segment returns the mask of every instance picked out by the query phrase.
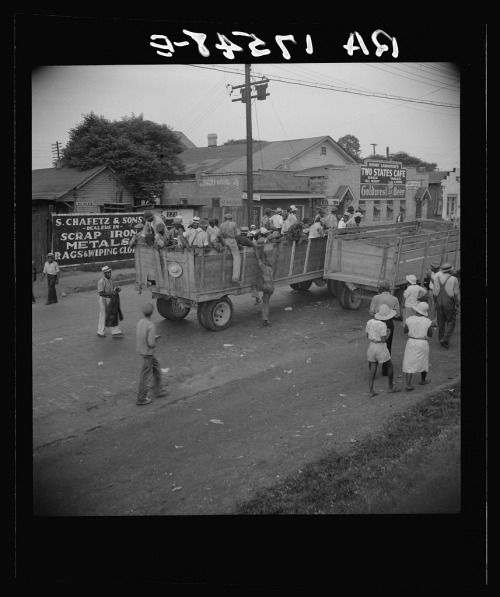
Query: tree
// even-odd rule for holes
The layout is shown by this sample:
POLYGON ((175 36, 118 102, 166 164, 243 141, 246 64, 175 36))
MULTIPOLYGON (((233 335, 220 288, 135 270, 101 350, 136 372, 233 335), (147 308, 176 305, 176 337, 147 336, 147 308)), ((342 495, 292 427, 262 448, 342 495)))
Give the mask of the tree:
POLYGON ((431 172, 435 171, 437 167, 437 163, 429 163, 424 161, 419 158, 412 156, 405 152, 400 151, 396 153, 390 154, 390 160, 398 162, 401 162, 403 166, 407 167, 424 168, 426 172, 431 172))
POLYGON ((111 121, 102 116, 98 116, 91 112, 83 117, 83 121, 69 133, 69 141, 62 152, 64 165, 84 170, 103 165, 111 167, 129 187, 136 198, 151 201, 160 196, 163 188, 163 182, 184 171, 184 167, 178 156, 183 150, 173 130, 165 124, 161 125, 134 115, 124 117, 120 120, 111 121))
POLYGON ((359 139, 353 135, 348 134, 338 139, 337 142, 344 150, 354 158, 358 160, 360 152, 361 152, 359 139))

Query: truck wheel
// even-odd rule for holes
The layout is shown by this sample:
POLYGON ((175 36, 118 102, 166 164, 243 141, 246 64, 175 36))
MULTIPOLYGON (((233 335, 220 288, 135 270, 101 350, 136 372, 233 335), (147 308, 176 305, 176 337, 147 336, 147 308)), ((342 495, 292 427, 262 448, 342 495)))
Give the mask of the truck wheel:
POLYGON ((204 310, 207 303, 203 302, 204 303, 199 303, 197 307, 197 317, 198 321, 202 327, 206 327, 205 323, 204 322, 204 310))
POLYGON ((352 292, 345 283, 341 283, 338 293, 338 300, 342 308, 350 310, 355 310, 359 308, 362 302, 362 299, 358 297, 356 291, 352 292))
POLYGON ((177 321, 184 319, 188 314, 190 312, 190 308, 186 307, 181 307, 175 299, 158 298, 156 302, 157 309, 160 315, 168 320, 177 321))
POLYGON ((339 283, 337 280, 333 280, 329 279, 328 281, 327 279, 327 287, 329 292, 334 299, 338 296, 339 288, 339 283))
POLYGON ((293 290, 300 291, 306 291, 310 288, 312 284, 312 280, 308 280, 310 281, 299 282, 299 283, 290 284, 290 286, 293 290))
POLYGON ((227 296, 219 299, 206 302, 205 307, 202 312, 202 318, 204 327, 213 331, 221 331, 228 328, 231 324, 233 312, 233 305, 231 300, 227 296))

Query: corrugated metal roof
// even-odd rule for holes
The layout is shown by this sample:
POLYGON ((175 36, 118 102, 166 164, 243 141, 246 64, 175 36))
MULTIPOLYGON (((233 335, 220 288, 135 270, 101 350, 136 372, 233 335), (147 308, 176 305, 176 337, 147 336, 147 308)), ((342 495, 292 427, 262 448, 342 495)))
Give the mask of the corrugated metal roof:
POLYGON ((66 166, 61 168, 52 168, 32 170, 32 200, 56 200, 62 197, 75 188, 80 186, 108 167, 104 166, 99 166, 88 170, 82 171, 75 168, 70 168, 66 166))
MULTIPOLYGON (((244 158, 245 166, 242 171, 246 171, 246 143, 239 143, 226 145, 195 148, 189 149, 178 155, 185 167, 185 174, 194 174, 198 172, 214 173, 219 172, 227 165, 233 163, 243 156, 244 158)), ((254 153, 261 147, 265 146, 269 142, 254 142, 253 147, 254 153)), ((240 171, 230 169, 228 171, 240 171)))
POLYGON ((436 184, 441 183, 442 180, 448 176, 449 172, 447 171, 439 171, 437 172, 430 172, 428 173, 429 179, 429 184, 436 184))

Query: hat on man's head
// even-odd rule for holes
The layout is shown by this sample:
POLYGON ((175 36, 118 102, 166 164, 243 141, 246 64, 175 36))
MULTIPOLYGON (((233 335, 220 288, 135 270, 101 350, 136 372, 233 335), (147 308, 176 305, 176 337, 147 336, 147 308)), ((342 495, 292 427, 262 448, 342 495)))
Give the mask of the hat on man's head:
POLYGON ((348 206, 347 211, 350 212, 354 212, 354 207, 352 206, 348 206))
POLYGON ((240 226, 240 231, 243 232, 248 232, 249 230, 249 228, 248 227, 242 226, 241 228, 240 226))
POLYGON ((192 220, 192 223, 200 223, 200 217, 196 216, 194 216, 192 220))
POLYGON ((422 315, 427 316, 428 314, 428 307, 429 309, 428 303, 427 303, 423 301, 422 302, 418 302, 416 306, 413 307, 414 310, 422 315))
POLYGON ((385 280, 381 280, 378 284, 378 288, 382 290, 390 290, 391 285, 389 281, 385 280))
POLYGON ((291 211, 297 211, 297 207, 295 205, 291 205, 289 209, 291 211))
POLYGON ((145 315, 151 315, 154 311, 154 306, 150 303, 146 303, 141 309, 142 313, 145 315))
POLYGON ((136 229, 142 229, 144 226, 144 224, 140 222, 141 223, 137 223, 134 227, 136 229))
POLYGON ((431 268, 434 269, 439 269, 440 267, 440 266, 439 262, 432 262, 430 265, 431 268))
POLYGON ((47 257, 54 257, 54 254, 53 253, 49 253, 48 252, 47 257))
POLYGON ((224 219, 232 219, 233 217, 231 213, 227 213, 223 215, 224 219))
POLYGON ((332 207, 331 205, 331 212, 336 212, 338 210, 337 206, 333 205, 332 207))
POLYGON ((277 207, 275 211, 277 212, 275 213, 280 213, 284 210, 281 209, 283 208, 277 207))
POLYGON ((382 304, 379 308, 377 313, 373 316, 376 318, 380 320, 387 320, 392 318, 396 315, 396 311, 392 309, 387 305, 386 304, 382 304))
POLYGON ((267 214, 267 213, 271 213, 272 211, 272 209, 271 208, 267 208, 263 211, 267 214))
POLYGON ((445 263, 441 266, 441 270, 443 273, 447 273, 451 271, 452 270, 452 266, 449 262, 445 263))
POLYGON ((351 215, 349 212, 345 212, 343 215, 344 218, 346 216, 349 217, 350 219, 351 215))
POLYGON ((144 212, 144 218, 148 221, 152 221, 154 218, 154 214, 150 211, 148 210, 144 212))
POLYGON ((406 276, 406 280, 411 284, 414 285, 417 283, 417 279, 416 278, 413 274, 410 274, 406 276))
POLYGON ((252 224, 251 227, 251 229, 255 230, 257 228, 255 224, 252 224))
POLYGON ((173 222, 174 224, 177 223, 182 223, 182 217, 178 216, 176 216, 173 218, 173 222))
POLYGON ((102 268, 102 272, 104 273, 112 271, 112 270, 109 266, 105 266, 103 267, 102 268))

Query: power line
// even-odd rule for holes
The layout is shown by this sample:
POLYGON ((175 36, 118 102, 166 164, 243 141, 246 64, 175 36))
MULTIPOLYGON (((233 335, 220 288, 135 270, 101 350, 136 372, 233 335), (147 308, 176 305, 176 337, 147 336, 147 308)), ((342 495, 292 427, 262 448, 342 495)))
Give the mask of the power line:
MULTIPOLYGON (((459 105, 441 102, 436 102, 414 98, 409 98, 401 96, 397 96, 370 91, 365 91, 343 88, 336 87, 329 85, 312 84, 287 78, 268 75, 264 75, 271 80, 281 82, 286 84, 290 84, 339 92, 389 100, 423 104, 441 107, 445 107, 459 109, 459 105)), ((236 72, 234 71, 229 71, 218 68, 198 65, 188 65, 193 67, 215 70, 220 70, 223 72, 236 72)))

